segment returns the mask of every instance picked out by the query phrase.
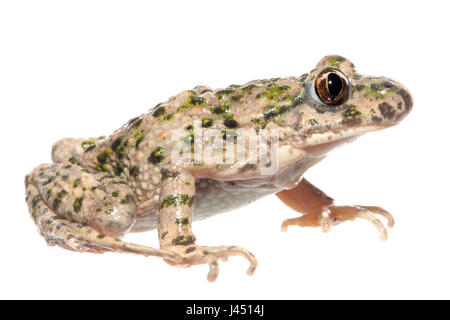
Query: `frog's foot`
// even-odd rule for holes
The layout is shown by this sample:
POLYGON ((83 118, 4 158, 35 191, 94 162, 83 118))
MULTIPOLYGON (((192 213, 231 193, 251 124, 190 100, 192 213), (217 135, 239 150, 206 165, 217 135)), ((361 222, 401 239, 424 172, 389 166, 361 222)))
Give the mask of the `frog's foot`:
POLYGON ((210 282, 214 282, 217 278, 219 273, 219 260, 226 261, 229 256, 241 256, 247 259, 250 264, 249 268, 247 270, 247 275, 252 275, 257 267, 257 260, 253 254, 245 248, 236 246, 218 246, 216 247, 200 246, 194 244, 189 246, 175 245, 170 248, 170 251, 176 253, 176 258, 164 259, 168 264, 179 267, 187 267, 199 264, 209 264, 209 271, 206 279, 210 282))
POLYGON ((286 231, 288 226, 295 225, 302 227, 310 226, 313 227, 321 227, 324 232, 329 232, 331 227, 347 220, 353 220, 356 218, 365 219, 375 225, 379 232, 381 240, 388 240, 387 231, 384 225, 375 215, 379 215, 385 218, 388 223, 388 227, 394 226, 394 220, 391 214, 382 208, 374 206, 335 206, 333 199, 304 179, 294 188, 280 192, 277 195, 284 203, 293 209, 304 215, 300 217, 292 219, 285 220, 282 225, 282 231, 286 231))
POLYGON ((318 214, 308 214, 298 218, 290 219, 285 220, 282 224, 282 231, 287 231, 288 226, 295 225, 302 227, 310 226, 313 227, 321 227, 324 233, 330 232, 331 226, 336 225, 348 220, 353 220, 357 218, 366 220, 372 223, 379 231, 380 239, 384 241, 388 239, 388 236, 386 228, 380 220, 375 215, 380 215, 386 219, 388 227, 393 227, 394 223, 394 218, 390 213, 380 207, 372 206, 336 206, 332 205, 325 208, 318 214))

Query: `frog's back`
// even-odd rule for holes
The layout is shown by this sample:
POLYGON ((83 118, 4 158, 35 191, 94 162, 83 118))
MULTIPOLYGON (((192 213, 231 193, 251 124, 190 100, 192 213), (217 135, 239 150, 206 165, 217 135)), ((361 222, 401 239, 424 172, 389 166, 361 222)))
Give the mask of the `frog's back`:
POLYGON ((198 86, 192 90, 184 91, 151 109, 147 117, 157 122, 162 131, 169 132, 175 128, 183 128, 197 120, 202 121, 202 127, 219 129, 220 130, 263 126, 267 120, 283 110, 274 110, 270 108, 276 106, 291 106, 303 91, 305 77, 291 77, 289 78, 277 78, 261 80, 255 80, 242 85, 231 85, 223 89, 212 90, 205 86, 198 86))

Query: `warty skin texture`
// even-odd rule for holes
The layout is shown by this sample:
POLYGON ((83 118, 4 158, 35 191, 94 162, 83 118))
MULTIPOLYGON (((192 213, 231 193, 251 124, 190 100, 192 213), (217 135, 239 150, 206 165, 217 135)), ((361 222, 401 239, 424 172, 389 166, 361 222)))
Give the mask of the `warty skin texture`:
POLYGON ((378 228, 382 239, 387 237, 384 227, 374 214, 382 215, 388 219, 389 225, 394 224, 391 215, 379 207, 352 206, 339 207, 333 206, 333 200, 302 178, 305 171, 325 157, 327 153, 340 144, 348 142, 365 133, 382 129, 397 124, 412 110, 412 97, 399 83, 387 78, 364 76, 356 72, 354 65, 348 60, 339 56, 325 56, 310 73, 296 77, 256 80, 243 84, 215 90, 202 86, 182 92, 157 105, 146 113, 130 120, 108 137, 59 140, 52 148, 53 163, 38 166, 25 179, 27 201, 31 215, 40 232, 50 245, 58 245, 69 250, 101 252, 109 251, 124 252, 163 257, 169 264, 180 266, 208 263, 210 267, 209 281, 215 280, 218 273, 218 259, 233 255, 242 255, 250 261, 249 275, 256 269, 256 259, 247 249, 233 246, 207 247, 197 245, 192 229, 193 219, 199 219, 240 207, 268 194, 275 193, 288 205, 303 214, 300 218, 287 220, 283 224, 284 231, 289 225, 320 226, 327 232, 332 225, 356 218, 368 219, 378 228), (175 160, 172 152, 181 145, 192 152, 199 143, 204 148, 215 146, 216 141, 199 138, 196 132, 203 129, 214 129, 237 146, 239 140, 232 137, 247 129, 259 135, 262 131, 279 133, 279 164, 277 170, 269 175, 261 173, 263 164, 250 162, 250 150, 244 147, 247 158, 220 164, 205 156, 200 162, 175 160), (326 105, 317 94, 316 79, 325 70, 342 75, 347 80, 348 97, 339 105, 326 105), (140 232, 158 228, 160 250, 121 241, 121 237, 129 232, 140 232))

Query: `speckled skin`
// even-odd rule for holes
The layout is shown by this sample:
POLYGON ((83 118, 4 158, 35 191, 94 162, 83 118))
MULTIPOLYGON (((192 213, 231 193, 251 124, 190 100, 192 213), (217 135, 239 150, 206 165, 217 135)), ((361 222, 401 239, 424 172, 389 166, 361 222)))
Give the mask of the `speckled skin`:
POLYGON ((139 117, 132 119, 108 137, 60 140, 53 147, 52 154, 53 164, 40 165, 25 178, 27 201, 31 215, 47 242, 72 250, 98 252, 111 251, 126 252, 163 257, 166 262, 178 266, 186 266, 207 262, 210 266, 209 280, 215 280, 218 272, 217 259, 233 255, 242 255, 250 261, 249 275, 256 269, 256 259, 246 249, 238 247, 202 247, 197 245, 191 228, 194 211, 196 219, 240 207, 265 195, 299 186, 305 171, 323 158, 331 149, 364 133, 391 126, 401 121, 412 108, 412 99, 408 92, 398 83, 384 77, 365 77, 356 72, 351 62, 339 56, 327 56, 308 74, 296 77, 256 80, 243 85, 232 85, 224 89, 214 90, 201 86, 181 93, 158 105, 139 117), (269 176, 260 175, 260 165, 251 165, 246 161, 218 165, 205 159, 200 163, 174 162, 169 155, 180 139, 172 135, 175 129, 184 130, 186 145, 192 147, 197 143, 205 144, 209 142, 189 140, 193 132, 201 127, 217 129, 228 134, 240 129, 278 129, 280 134, 279 171, 269 176), (340 70, 348 79, 350 86, 350 96, 342 105, 330 107, 321 103, 314 91, 314 80, 321 71, 330 67, 340 70), (149 230, 158 227, 160 250, 124 242, 119 240, 125 233, 149 230))

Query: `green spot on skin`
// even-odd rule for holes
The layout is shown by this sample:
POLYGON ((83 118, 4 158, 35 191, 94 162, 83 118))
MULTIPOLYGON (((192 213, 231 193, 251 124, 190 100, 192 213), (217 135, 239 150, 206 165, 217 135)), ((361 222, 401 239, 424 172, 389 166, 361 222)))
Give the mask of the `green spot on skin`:
POLYGON ((157 118, 163 116, 166 112, 166 108, 162 106, 158 106, 160 107, 157 107, 155 111, 154 111, 152 115, 153 115, 153 117, 157 118))
POLYGON ((196 239, 195 238, 193 235, 182 235, 178 236, 172 240, 172 244, 177 245, 188 245, 194 243, 196 239))
POLYGON ((109 166, 108 164, 104 163, 102 164, 100 164, 95 168, 99 171, 105 172, 109 172, 110 167, 109 166))
POLYGON ((370 94, 376 98, 381 99, 387 96, 388 95, 395 93, 399 90, 389 82, 382 82, 380 83, 375 83, 369 84, 371 85, 367 87, 370 94))
POLYGON ((115 166, 114 167, 114 174, 118 176, 122 174, 124 170, 125 166, 124 163, 121 162, 119 163, 115 166))
POLYGON ((194 199, 194 198, 186 194, 174 194, 166 197, 164 199, 161 204, 161 208, 166 208, 170 206, 179 207, 183 205, 187 205, 192 206, 194 199))
POLYGON ((77 159, 74 157, 72 157, 68 159, 69 162, 73 164, 79 164, 77 159))
POLYGON ((114 141, 111 146, 112 151, 116 152, 119 147, 122 143, 124 138, 125 137, 121 136, 119 137, 115 140, 114 141))
POLYGON ((32 200, 32 208, 35 209, 37 205, 42 199, 41 195, 39 194, 37 195, 35 195, 32 200))
POLYGON ((254 84, 250 84, 250 85, 243 87, 241 89, 243 93, 249 95, 247 94, 251 94, 254 88, 258 87, 258 86, 254 84))
POLYGON ((282 95, 292 89, 289 86, 285 85, 281 86, 275 83, 270 83, 272 84, 268 85, 264 91, 256 95, 256 98, 259 99, 270 101, 279 101, 282 95))
POLYGON ((131 130, 135 130, 139 128, 142 124, 143 122, 143 118, 138 117, 133 119, 129 121, 130 128, 131 130))
POLYGON ((169 114, 162 119, 165 121, 170 121, 174 119, 175 118, 175 114, 171 113, 173 114, 169 114))
POLYGON ((229 118, 224 120, 224 125, 228 128, 233 129, 238 127, 238 122, 235 120, 231 118, 229 118))
POLYGON ((93 140, 89 141, 83 141, 81 145, 84 151, 87 152, 88 152, 94 149, 95 147, 95 141, 91 141, 93 140))
POLYGON ((100 240, 106 237, 104 234, 99 234, 97 237, 97 239, 101 239, 100 240))
POLYGON ((73 183, 73 188, 78 188, 76 187, 80 186, 81 182, 81 178, 78 178, 74 180, 73 183))
POLYGON ((344 123, 358 123, 360 122, 362 117, 362 113, 353 105, 351 105, 346 111, 342 113, 344 123))
POLYGON ((212 126, 213 126, 214 122, 213 119, 208 118, 204 118, 201 120, 201 124, 202 128, 208 128, 212 126))
POLYGON ((310 127, 314 127, 318 125, 319 124, 317 120, 315 119, 310 119, 308 122, 308 123, 310 127))
POLYGON ((211 109, 211 113, 218 116, 225 118, 228 118, 232 116, 230 112, 231 107, 231 103, 229 101, 225 101, 227 102, 224 102, 215 106, 211 109))
POLYGON ((243 96, 244 95, 234 95, 231 97, 231 101, 236 102, 240 102, 243 96))
POLYGON ((259 118, 255 118, 251 119, 251 122, 258 128, 264 128, 267 123, 267 120, 263 117, 257 117, 259 118))
POLYGON ((188 103, 194 106, 202 106, 206 104, 207 104, 207 99, 202 97, 194 96, 190 96, 188 100, 188 103))
POLYGON ((279 105, 277 106, 268 106, 265 108, 264 109, 263 116, 265 120, 269 120, 269 119, 282 114, 286 112, 289 108, 288 106, 283 105, 279 105))
POLYGON ((138 166, 132 166, 129 171, 131 176, 135 178, 137 178, 139 174, 140 169, 139 168, 138 166))
POLYGON ((47 200, 51 197, 53 189, 54 188, 48 188, 47 191, 47 195, 46 196, 47 200))
POLYGON ((105 163, 110 155, 113 154, 113 150, 110 148, 108 148, 97 156, 97 158, 98 162, 103 163, 105 163))
POLYGON ((330 56, 327 61, 328 61, 328 63, 331 67, 340 68, 341 64, 345 61, 345 57, 344 59, 343 57, 334 55, 335 56, 330 56))
POLYGON ((106 187, 103 185, 96 185, 98 186, 94 186, 89 189, 93 192, 96 190, 100 190, 106 193, 106 187))
POLYGON ((218 90, 215 94, 215 96, 219 99, 217 100, 221 100, 225 95, 227 96, 233 94, 235 91, 235 89, 230 88, 226 88, 228 89, 218 90))
POLYGON ((121 145, 123 146, 119 146, 116 151, 116 156, 117 154, 118 159, 123 159, 124 155, 125 155, 126 147, 125 145, 121 145))
POLYGON ((140 144, 144 139, 146 135, 146 131, 144 130, 139 131, 135 136, 136 140, 136 148, 138 148, 140 144))
POLYGON ((194 94, 194 95, 189 96, 187 101, 184 105, 180 106, 177 110, 177 112, 183 112, 191 108, 198 107, 206 105, 208 101, 207 100, 206 98, 200 97, 194 94))
POLYGON ((63 175, 61 178, 62 181, 66 182, 67 181, 69 176, 67 175, 63 175))
POLYGON ((55 177, 54 176, 50 176, 52 177, 49 177, 47 181, 42 184, 47 185, 55 181, 55 177))
POLYGON ((119 197, 120 196, 120 192, 118 190, 114 190, 112 193, 112 197, 119 197))
POLYGON ((166 155, 164 149, 161 147, 156 147, 152 152, 149 158, 148 157, 148 162, 153 164, 156 165, 161 163, 164 159, 166 155))
POLYGON ((84 197, 80 196, 82 197, 77 197, 74 202, 73 205, 73 210, 77 213, 79 213, 81 211, 83 203, 84 197))
POLYGON ((176 219, 175 223, 179 225, 185 225, 189 224, 189 220, 188 217, 184 216, 177 218, 176 219))
POLYGON ((53 202, 53 208, 54 210, 58 210, 59 207, 62 202, 63 196, 64 198, 67 194, 68 193, 64 190, 63 190, 59 192, 58 192, 53 202))

